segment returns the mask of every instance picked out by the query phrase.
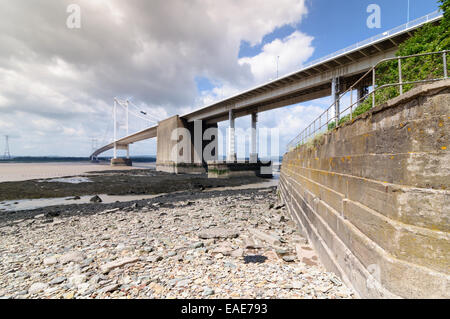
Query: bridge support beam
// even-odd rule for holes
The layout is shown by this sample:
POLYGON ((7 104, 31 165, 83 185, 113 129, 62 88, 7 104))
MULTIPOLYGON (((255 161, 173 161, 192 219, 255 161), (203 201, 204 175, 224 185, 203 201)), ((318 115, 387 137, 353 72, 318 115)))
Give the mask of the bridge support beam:
POLYGON ((251 116, 251 143, 250 162, 252 163, 256 163, 258 162, 257 143, 257 113, 252 113, 251 116))
POLYGON ((236 162, 237 160, 235 145, 235 119, 234 112, 231 108, 229 111, 229 125, 227 137, 228 139, 228 144, 227 142, 228 148, 227 157, 227 161, 232 162, 236 162))
POLYGON ((184 119, 178 116, 174 116, 159 123, 157 130, 157 155, 156 170, 171 173, 202 173, 206 172, 208 161, 216 161, 218 158, 218 131, 217 124, 207 125, 202 121, 196 121, 189 123, 184 119))

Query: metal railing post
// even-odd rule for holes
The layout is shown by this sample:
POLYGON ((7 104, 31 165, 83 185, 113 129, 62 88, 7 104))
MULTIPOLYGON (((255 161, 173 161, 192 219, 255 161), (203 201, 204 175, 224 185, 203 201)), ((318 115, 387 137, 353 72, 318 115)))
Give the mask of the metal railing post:
POLYGON ((350 120, 352 120, 352 114, 353 98, 353 87, 350 92, 350 120))
POLYGON ((372 102, 372 108, 376 107, 375 106, 375 87, 376 77, 375 66, 373 69, 373 76, 372 81, 373 85, 372 102))
POLYGON ((446 79, 448 78, 447 63, 447 58, 446 53, 448 52, 444 52, 443 55, 443 60, 444 74, 444 78, 446 79))
POLYGON ((402 64, 400 56, 398 59, 398 70, 400 89, 400 95, 404 94, 403 93, 402 76, 402 64))

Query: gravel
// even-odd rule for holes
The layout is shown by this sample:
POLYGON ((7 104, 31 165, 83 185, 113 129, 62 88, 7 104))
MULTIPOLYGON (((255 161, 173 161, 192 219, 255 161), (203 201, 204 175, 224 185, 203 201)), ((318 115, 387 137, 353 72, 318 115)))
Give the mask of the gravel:
POLYGON ((276 187, 235 192, 214 192, 186 195, 170 194, 161 203, 141 202, 125 209, 112 209, 85 214, 60 214, 50 222, 45 218, 25 218, 12 222, 0 222, 0 298, 243 298, 355 298, 354 292, 343 284, 335 274, 325 271, 306 239, 298 233, 284 206, 277 202, 276 187))

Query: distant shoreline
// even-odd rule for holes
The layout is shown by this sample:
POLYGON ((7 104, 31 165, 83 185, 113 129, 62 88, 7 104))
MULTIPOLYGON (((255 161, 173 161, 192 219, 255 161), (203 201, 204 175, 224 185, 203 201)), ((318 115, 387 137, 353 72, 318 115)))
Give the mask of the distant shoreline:
MULTIPOLYGON (((5 163, 72 163, 77 162, 75 163, 91 162, 90 158, 86 157, 57 157, 49 156, 37 157, 25 156, 23 157, 16 157, 9 159, 0 159, 0 164, 5 163)), ((131 157, 132 161, 134 162, 147 163, 151 163, 156 162, 156 157, 152 156, 141 156, 143 157, 136 156, 138 157, 131 157)), ((109 157, 101 157, 97 159, 101 162, 109 162, 111 158, 109 157)))
MULTIPOLYGON (((87 161, 59 161, 47 162, 43 161, 37 162, 0 162, 0 183, 7 182, 24 181, 28 180, 53 178, 73 176, 79 176, 94 171, 112 171, 117 170, 117 167, 111 167, 109 161, 103 161, 96 163, 94 163, 87 161)), ((141 162, 135 161, 132 167, 124 167, 120 170, 150 169, 154 169, 156 163, 152 162, 141 162)))

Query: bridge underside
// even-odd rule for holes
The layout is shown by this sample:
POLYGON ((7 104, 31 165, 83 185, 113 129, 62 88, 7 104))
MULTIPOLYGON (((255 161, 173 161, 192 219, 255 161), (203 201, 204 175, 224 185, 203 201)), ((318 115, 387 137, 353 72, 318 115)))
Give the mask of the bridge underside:
POLYGON ((197 121, 194 123, 190 123, 178 116, 174 116, 170 118, 160 122, 157 129, 157 157, 156 170, 172 173, 204 173, 207 169, 207 161, 214 161, 218 159, 218 129, 217 124, 207 125, 201 121, 197 121))

